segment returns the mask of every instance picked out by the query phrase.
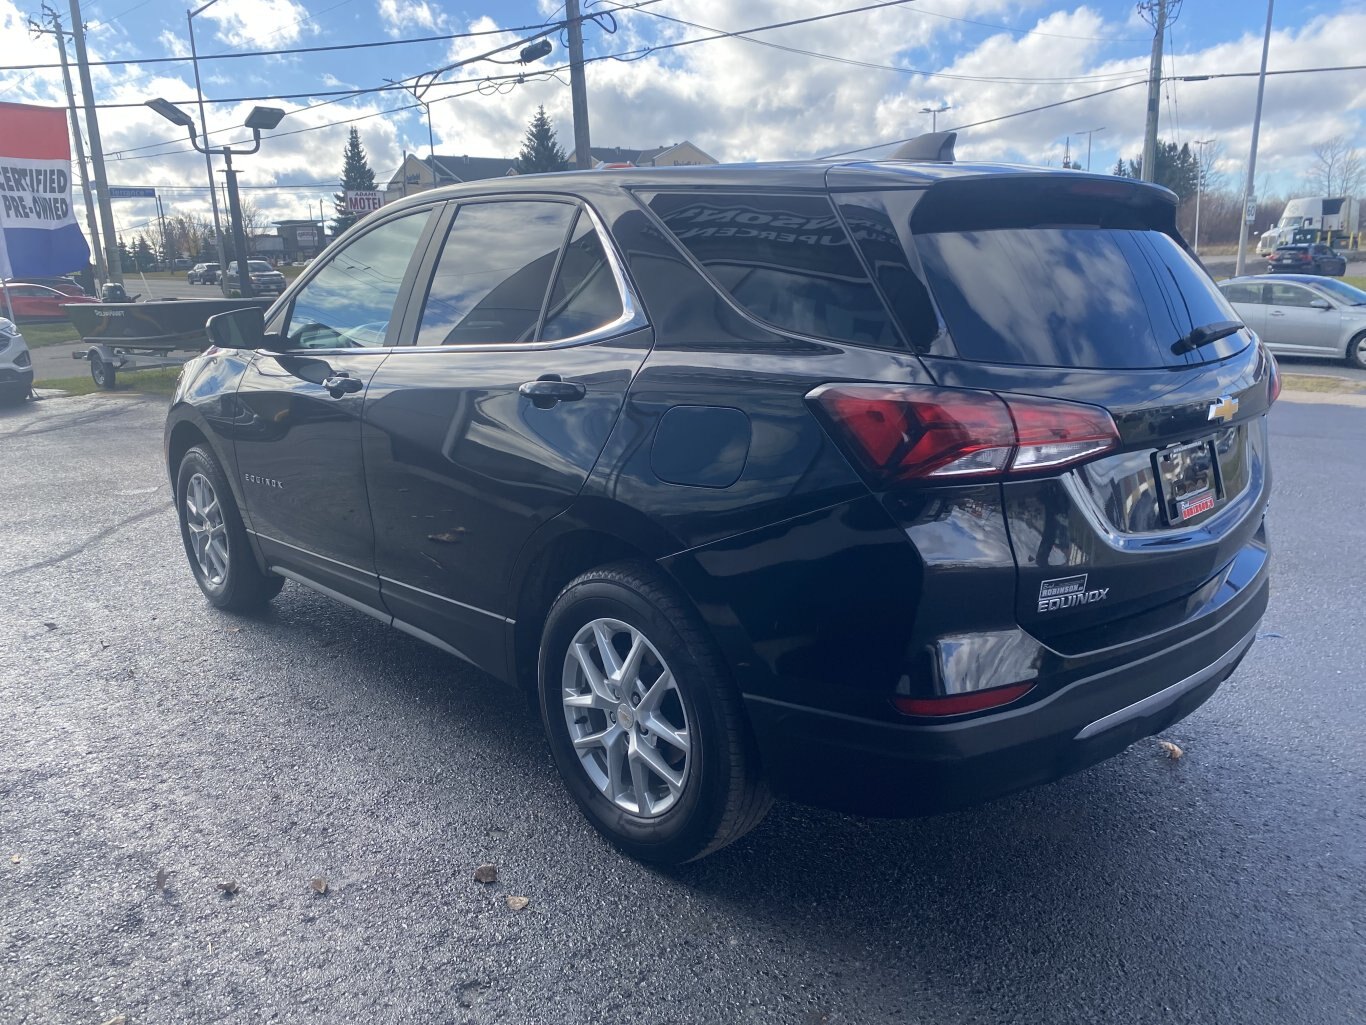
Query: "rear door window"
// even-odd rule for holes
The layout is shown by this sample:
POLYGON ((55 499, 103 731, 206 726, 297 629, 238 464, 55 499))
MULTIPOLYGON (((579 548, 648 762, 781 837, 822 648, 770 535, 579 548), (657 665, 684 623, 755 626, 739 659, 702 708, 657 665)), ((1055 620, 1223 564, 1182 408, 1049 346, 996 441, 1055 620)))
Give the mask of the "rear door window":
POLYGON ((961 358, 996 363, 1061 367, 1116 369, 1179 365, 1221 358, 1241 349, 1247 342, 1237 335, 1205 346, 1188 357, 1174 353, 1172 346, 1196 327, 1239 318, 1204 272, 1171 237, 1157 231, 1061 226, 917 234, 915 241, 931 288, 961 358))
POLYGON ((544 341, 558 341, 586 334, 607 326, 620 318, 623 312, 622 299, 602 242, 589 216, 581 210, 572 235, 563 257, 549 299, 545 321, 540 338, 544 341))
POLYGON ((1228 284, 1220 286, 1222 292, 1231 303, 1262 304, 1262 286, 1258 284, 1241 284, 1228 284))
POLYGON ((422 314, 416 345, 429 346, 513 343, 534 340, 557 261, 576 213, 575 205, 542 201, 502 201, 461 205, 448 232, 422 314))
POLYGON ((885 307, 868 277, 839 218, 825 195, 757 193, 693 193, 659 193, 646 197, 651 209, 720 287, 753 316, 781 329, 811 336, 885 347, 902 345, 885 307))

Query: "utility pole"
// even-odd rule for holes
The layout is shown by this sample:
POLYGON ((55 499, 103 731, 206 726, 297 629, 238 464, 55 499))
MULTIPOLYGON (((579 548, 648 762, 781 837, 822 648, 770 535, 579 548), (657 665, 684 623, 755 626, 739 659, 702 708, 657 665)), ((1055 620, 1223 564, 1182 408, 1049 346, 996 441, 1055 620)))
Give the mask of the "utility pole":
POLYGON ((52 26, 50 30, 41 28, 30 19, 30 25, 34 32, 52 33, 57 41, 68 105, 71 128, 81 180, 88 231, 98 279, 102 282, 109 280, 106 259, 101 243, 97 214, 85 154, 84 144, 65 45, 65 35, 60 16, 57 11, 43 3, 42 10, 52 26))
POLYGON ((1201 195, 1205 173, 1204 147, 1215 142, 1214 138, 1203 140, 1194 140, 1194 145, 1198 147, 1197 170, 1197 183, 1194 226, 1193 250, 1198 256, 1200 221, 1201 195))
POLYGON ((98 191, 98 204, 106 257, 108 281, 123 283, 122 265, 117 248, 117 235, 108 188, 108 181, 95 107, 94 95, 85 42, 84 27, 80 11, 79 0, 70 0, 73 39, 75 43, 78 70, 84 100, 87 129, 89 135, 94 184, 98 191))
POLYGON ((1236 259, 1235 276, 1241 276, 1245 270, 1245 255, 1251 218, 1249 214, 1255 215, 1254 182, 1260 123, 1262 109, 1272 23, 1274 0, 1268 0, 1268 6, 1251 139, 1250 152, 1244 191, 1244 214, 1240 227, 1239 242, 1236 259))
POLYGON ((590 138, 583 52, 582 27, 579 0, 566 0, 566 16, 571 69, 571 93, 576 162, 578 169, 585 170, 593 167, 590 138))
POLYGON ((1179 10, 1181 0, 1146 0, 1138 5, 1139 13, 1154 26, 1154 35, 1150 66, 1144 145, 1140 171, 1142 180, 1156 181, 1157 143, 1162 75, 1163 44, 1169 20, 1174 21, 1179 10))

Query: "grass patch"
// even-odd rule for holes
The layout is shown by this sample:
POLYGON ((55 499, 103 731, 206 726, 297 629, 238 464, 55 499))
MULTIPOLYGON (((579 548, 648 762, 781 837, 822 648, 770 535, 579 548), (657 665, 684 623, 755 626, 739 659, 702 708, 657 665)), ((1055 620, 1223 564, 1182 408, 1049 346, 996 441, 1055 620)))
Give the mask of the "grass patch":
POLYGON ((1360 289, 1366 290, 1366 276, 1345 276, 1339 280, 1360 289))
MULTIPOLYGON (((115 392, 151 394, 169 396, 173 394, 179 374, 179 368, 158 369, 117 376, 115 392)), ((106 390, 98 388, 88 373, 84 376, 50 379, 36 381, 34 387, 38 389, 59 389, 72 395, 86 395, 102 393, 106 390)))
POLYGON ((22 323, 18 326, 29 348, 33 349, 60 344, 80 341, 81 337, 74 325, 67 321, 59 322, 33 323, 22 323))
POLYGON ((1283 388, 1288 391, 1331 393, 1358 393, 1366 390, 1357 382, 1344 378, 1328 376, 1293 374, 1283 374, 1283 388))

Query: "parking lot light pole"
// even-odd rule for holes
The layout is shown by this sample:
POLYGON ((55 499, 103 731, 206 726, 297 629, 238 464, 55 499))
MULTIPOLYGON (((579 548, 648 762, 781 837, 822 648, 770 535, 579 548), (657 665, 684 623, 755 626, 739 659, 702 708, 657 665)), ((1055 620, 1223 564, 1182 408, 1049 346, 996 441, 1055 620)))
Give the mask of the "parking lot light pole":
MULTIPOLYGON (((146 105, 176 125, 187 128, 194 148, 205 154, 218 154, 225 160, 233 242, 238 273, 238 290, 243 298, 250 298, 253 293, 248 264, 248 255, 235 170, 232 166, 232 155, 247 155, 260 151, 262 131, 274 129, 286 113, 278 108, 254 107, 243 124, 253 132, 253 144, 249 149, 232 150, 230 146, 210 147, 201 143, 191 116, 165 99, 159 98, 146 101, 146 105)), ((227 264, 220 260, 220 281, 226 277, 227 264)))
MULTIPOLYGON (((225 251, 216 184, 209 151, 205 150, 204 155, 214 223, 216 253, 220 267, 219 280, 220 291, 226 291, 223 278, 226 267, 225 251)), ((219 0, 209 0, 195 9, 186 11, 194 77, 195 81, 201 132, 206 141, 208 135, 194 29, 193 18, 219 0)))

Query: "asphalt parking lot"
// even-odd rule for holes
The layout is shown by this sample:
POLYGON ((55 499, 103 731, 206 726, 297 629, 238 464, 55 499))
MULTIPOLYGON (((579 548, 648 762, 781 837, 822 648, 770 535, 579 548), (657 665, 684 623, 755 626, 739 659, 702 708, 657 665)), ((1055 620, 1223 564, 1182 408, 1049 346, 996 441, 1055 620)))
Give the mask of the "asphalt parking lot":
POLYGON ((1275 585, 1261 638, 1235 677, 1206 706, 1164 735, 1187 752, 1173 763, 1150 740, 1083 774, 979 809, 920 821, 870 821, 780 805, 754 834, 702 863, 668 874, 621 858, 586 825, 558 783, 536 721, 518 696, 415 640, 291 584, 260 619, 219 614, 203 602, 184 565, 160 453, 164 401, 120 394, 37 402, 0 413, 0 1023, 26 1025, 177 1022, 666 1023, 1202 1023, 1338 1025, 1366 1014, 1366 742, 1366 635, 1359 626, 1366 599, 1366 403, 1283 400, 1273 412, 1275 585), (473 882, 476 864, 496 863, 497 883, 473 882))

